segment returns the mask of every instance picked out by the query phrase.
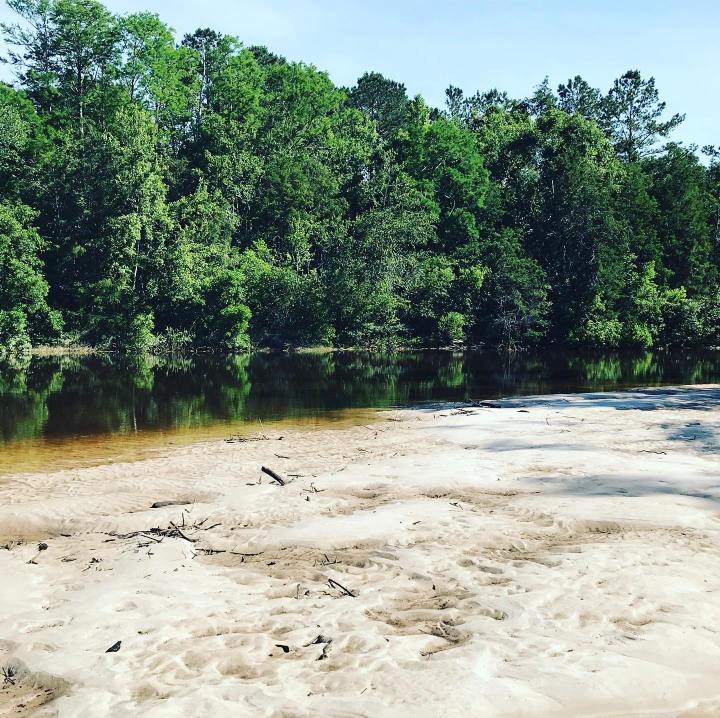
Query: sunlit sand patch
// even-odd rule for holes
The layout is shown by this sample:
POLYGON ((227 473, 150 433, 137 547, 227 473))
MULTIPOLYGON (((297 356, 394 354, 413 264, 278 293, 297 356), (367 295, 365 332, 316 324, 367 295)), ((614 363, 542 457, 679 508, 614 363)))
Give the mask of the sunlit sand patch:
POLYGON ((414 410, 401 416, 409 420, 311 431, 267 429, 267 440, 252 442, 202 442, 142 461, 8 477, 0 486, 0 573, 3 577, 2 667, 20 666, 0 693, 0 710, 81 716, 89 704, 109 715, 313 715, 390 715, 409 710, 418 715, 510 715, 520 707, 530 715, 565 716, 634 712, 711 715, 718 702, 720 611, 717 469, 710 454, 677 437, 677 429, 695 421, 715 421, 717 410, 696 409, 707 394, 689 389, 686 403, 680 394, 631 396, 633 406, 652 402, 652 411, 618 410, 622 397, 517 400, 474 414, 414 410), (575 428, 557 436, 544 420, 549 408, 568 415, 559 424, 575 428), (259 469, 270 466, 284 486, 259 469), (553 441, 539 451, 538 435, 553 441), (664 453, 641 453, 650 443, 664 453))

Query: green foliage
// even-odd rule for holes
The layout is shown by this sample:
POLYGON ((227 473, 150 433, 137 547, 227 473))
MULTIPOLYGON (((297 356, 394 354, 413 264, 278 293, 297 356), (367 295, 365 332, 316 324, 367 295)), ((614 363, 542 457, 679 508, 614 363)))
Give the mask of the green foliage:
POLYGON ((32 226, 33 212, 25 205, 9 205, 2 203, 0 208, 0 308, 3 329, 0 335, 0 343, 9 354, 15 352, 31 342, 48 341, 56 337, 61 328, 61 320, 58 312, 47 305, 48 285, 42 274, 42 264, 39 255, 44 242, 32 226))
POLYGON ((18 357, 29 353, 31 347, 26 318, 21 311, 15 309, 13 310, 0 310, 0 363, 17 361, 18 357))
POLYGON ((248 303, 252 314, 250 333, 256 343, 270 347, 307 346, 333 343, 332 330, 328 322, 322 287, 316 272, 300 274, 291 267, 274 264, 266 247, 259 245, 246 253, 242 259, 248 303))
POLYGON ((684 120, 684 115, 676 114, 666 121, 661 119, 667 104, 660 101, 654 78, 643 80, 639 71, 631 70, 616 80, 600 106, 600 122, 613 140, 619 156, 628 161, 637 161, 653 151, 659 138, 664 138, 684 120))
POLYGON ((391 140, 402 127, 409 102, 404 85, 388 79, 376 72, 369 72, 359 78, 356 85, 348 92, 348 100, 350 105, 364 112, 374 123, 378 133, 384 140, 391 140))
POLYGON ((720 151, 707 147, 708 165, 681 145, 662 145, 683 116, 668 116, 653 79, 629 70, 604 94, 577 76, 553 90, 545 79, 528 99, 515 99, 496 89, 467 96, 458 87, 447 88, 447 112, 428 107, 421 97, 408 98, 405 86, 376 72, 365 73, 351 89, 337 88, 325 73, 211 29, 197 29, 178 44, 170 27, 150 11, 116 16, 96 0, 8 0, 19 21, 2 27, 16 86, 0 84, 0 298, 5 349, 65 337, 115 349, 169 351, 202 347, 238 352, 258 345, 282 347, 330 343, 359 346, 490 344, 516 348, 545 342, 572 342, 601 347, 718 343, 720 265, 720 151))
POLYGON ((442 346, 448 345, 461 344, 464 338, 465 320, 465 316, 458 312, 449 312, 440 317, 438 321, 438 340, 442 346))

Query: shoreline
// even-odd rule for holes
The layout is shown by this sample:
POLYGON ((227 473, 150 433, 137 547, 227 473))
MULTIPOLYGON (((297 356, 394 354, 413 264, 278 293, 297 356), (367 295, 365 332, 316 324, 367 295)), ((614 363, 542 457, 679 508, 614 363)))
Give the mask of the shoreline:
POLYGON ((328 429, 266 429, 267 440, 199 442, 141 461, 4 477, 0 484, 0 568, 4 581, 4 607, 0 617, 0 666, 15 667, 15 684, 0 691, 0 715, 265 715, 392 716, 410 709, 419 716, 713 715, 719 711, 720 625, 720 470, 720 386, 715 385, 505 399, 490 407, 415 408, 382 413, 370 424, 328 429), (259 471, 267 465, 290 481, 282 487, 259 471))
MULTIPOLYGON (((225 357, 241 355, 266 354, 317 354, 350 353, 361 354, 376 351, 378 348, 358 346, 337 346, 327 345, 275 347, 258 345, 245 350, 231 350, 202 347, 190 347, 181 351, 133 351, 127 352, 121 349, 109 349, 87 345, 35 345, 30 348, 30 355, 43 357, 54 356, 73 356, 106 355, 116 357, 131 358, 140 356, 151 357, 179 357, 212 356, 225 357)), ((472 352, 496 352, 502 356, 508 353, 502 347, 486 344, 467 345, 463 344, 433 346, 405 344, 399 344, 391 350, 398 353, 429 352, 463 353, 472 352)), ((686 348, 702 351, 720 351, 720 345, 713 344, 684 347, 675 347, 660 344, 640 349, 632 346, 610 346, 606 347, 574 346, 578 353, 590 355, 635 351, 667 352, 669 350, 686 348)), ((574 345, 549 343, 544 345, 525 346, 510 352, 510 355, 521 355, 534 351, 562 351, 574 345)))

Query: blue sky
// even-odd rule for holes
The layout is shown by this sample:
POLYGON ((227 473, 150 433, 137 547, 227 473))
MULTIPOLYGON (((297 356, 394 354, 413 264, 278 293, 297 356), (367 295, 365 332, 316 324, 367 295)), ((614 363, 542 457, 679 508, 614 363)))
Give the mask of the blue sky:
MULTIPOLYGON (((687 120, 673 137, 687 143, 720 144, 720 2, 716 0, 475 0, 446 0, 442 2, 428 0, 236 0, 107 0, 106 5, 116 13, 147 9, 155 11, 180 33, 207 26, 238 36, 246 44, 263 44, 293 60, 303 60, 329 72, 335 83, 349 85, 366 70, 375 70, 405 83, 410 94, 421 93, 430 104, 443 105, 446 85, 455 84, 469 92, 497 87, 522 98, 547 75, 554 86, 577 73, 604 90, 625 70, 639 68, 644 75, 654 75, 670 112, 686 112, 687 120)), ((2 5, 0 21, 9 21, 11 13, 2 5)))

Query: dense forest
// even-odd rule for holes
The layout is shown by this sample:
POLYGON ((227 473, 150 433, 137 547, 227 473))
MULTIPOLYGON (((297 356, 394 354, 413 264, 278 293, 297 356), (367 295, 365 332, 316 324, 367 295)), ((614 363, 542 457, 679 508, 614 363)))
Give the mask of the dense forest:
POLYGON ((604 93, 577 76, 553 90, 545 80, 529 98, 515 99, 496 89, 469 95, 450 85, 445 108, 430 108, 420 96, 409 97, 403 84, 369 71, 351 88, 336 87, 325 72, 205 28, 177 40, 171 28, 150 12, 116 16, 95 0, 7 0, 18 21, 2 27, 16 81, 0 85, 0 345, 5 353, 25 350, 30 344, 79 343, 105 348, 162 351, 204 347, 238 351, 255 346, 405 346, 574 344, 597 347, 720 344, 720 149, 685 147, 671 141, 683 115, 670 115, 652 79, 629 70, 604 93))

